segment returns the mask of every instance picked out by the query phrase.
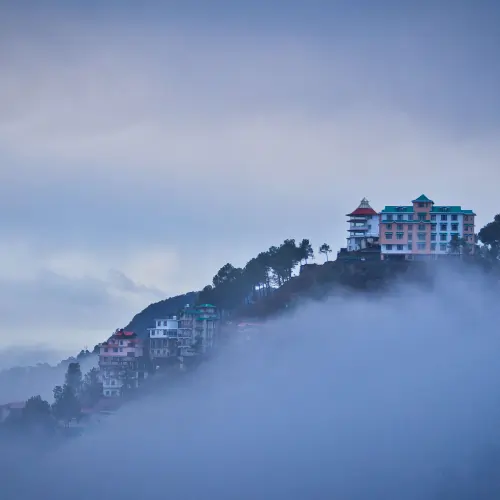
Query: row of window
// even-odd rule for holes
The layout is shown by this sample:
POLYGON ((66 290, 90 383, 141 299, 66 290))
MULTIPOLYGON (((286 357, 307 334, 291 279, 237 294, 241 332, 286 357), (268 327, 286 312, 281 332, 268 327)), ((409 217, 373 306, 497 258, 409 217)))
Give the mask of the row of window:
MULTIPOLYGON (((457 237, 460 235, 457 233, 450 233, 448 237, 448 233, 439 233, 439 241, 447 241, 453 237, 457 237)), ((422 241, 422 242, 427 240, 427 233, 423 232, 418 232, 417 237, 418 241, 422 241)), ((393 232, 385 232, 385 240, 393 240, 393 232)), ((396 232, 396 240, 403 240, 405 235, 405 234, 401 232, 396 232)), ((430 241, 437 241, 437 233, 430 233, 430 241)), ((408 241, 413 241, 413 233, 408 233, 407 237, 408 241)))
MULTIPOLYGON (((385 220, 392 221, 403 221, 405 220, 411 221, 415 220, 413 215, 417 215, 417 220, 428 220, 429 214, 425 212, 421 213, 415 214, 412 213, 408 214, 406 219, 405 219, 403 214, 398 214, 395 216, 392 214, 384 214, 383 217, 385 220)), ((452 214, 450 215, 446 214, 441 214, 438 219, 442 221, 447 221, 449 220, 454 221, 458 221, 458 214, 452 214)), ((430 221, 437 221, 437 214, 430 214, 430 221)), ((464 216, 464 221, 468 221, 470 216, 464 216)), ((472 221, 472 215, 471 218, 472 221)))
MULTIPOLYGON (((448 223, 440 223, 440 231, 448 231, 448 223)), ((451 223, 451 231, 459 231, 459 223, 451 223)), ((399 232, 404 230, 404 224, 396 224, 396 228, 399 232)), ((418 224, 418 231, 425 231, 426 227, 425 224, 418 224)), ((390 231, 393 229, 393 224, 391 223, 386 224, 386 229, 390 231)), ((431 224, 431 231, 437 231, 437 224, 431 224)), ((413 231, 413 224, 408 224, 408 231, 413 231)))
MULTIPOLYGON (((405 251, 405 245, 399 244, 395 245, 391 244, 384 245, 386 251, 405 251)), ((417 243, 416 247, 418 251, 419 250, 426 250, 426 243, 417 243)), ((448 245, 445 243, 441 243, 439 246, 439 250, 444 252, 448 250, 448 245)), ((437 249, 437 243, 431 243, 430 250, 435 252, 437 249)), ((408 252, 413 250, 413 243, 408 243, 407 248, 408 252)))

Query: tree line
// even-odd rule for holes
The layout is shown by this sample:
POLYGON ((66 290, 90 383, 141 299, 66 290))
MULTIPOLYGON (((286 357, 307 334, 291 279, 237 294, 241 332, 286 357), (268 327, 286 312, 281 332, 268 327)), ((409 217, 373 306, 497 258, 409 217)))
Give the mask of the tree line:
MULTIPOLYGON (((200 293, 198 299, 198 303, 213 303, 222 309, 232 309, 244 303, 248 303, 270 294, 273 289, 281 286, 292 278, 294 271, 299 264, 308 263, 309 259, 314 259, 314 251, 309 239, 303 239, 298 243, 293 239, 285 239, 280 245, 271 247, 249 260, 244 267, 236 267, 229 263, 222 266, 213 278, 212 283, 206 286, 200 293)), ((327 261, 329 255, 332 251, 329 245, 325 243, 319 247, 318 252, 324 255, 327 261)))
POLYGON ((3 423, 4 429, 19 430, 23 432, 27 430, 37 430, 54 431, 60 422, 67 426, 71 421, 80 419, 82 415, 82 408, 94 406, 102 396, 102 384, 99 377, 99 372, 97 368, 92 368, 83 376, 79 362, 71 362, 68 366, 63 385, 57 385, 53 390, 54 402, 51 404, 39 395, 29 398, 19 414, 12 412, 3 423))

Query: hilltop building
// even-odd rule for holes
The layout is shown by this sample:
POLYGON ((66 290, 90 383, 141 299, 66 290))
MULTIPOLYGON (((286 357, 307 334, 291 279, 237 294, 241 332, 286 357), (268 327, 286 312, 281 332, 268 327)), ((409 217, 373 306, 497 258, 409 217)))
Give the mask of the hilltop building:
POLYGON ((379 215, 370 205, 367 199, 363 198, 359 206, 354 211, 347 215, 349 225, 347 241, 347 251, 350 252, 366 249, 370 245, 377 243, 379 238, 379 215))
POLYGON ((382 260, 393 259, 420 260, 434 259, 450 254, 450 243, 455 237, 467 245, 469 253, 473 253, 475 248, 475 213, 471 210, 464 209, 460 206, 437 205, 425 195, 421 195, 408 206, 385 206, 380 215, 380 234, 381 256, 382 260))
POLYGON ((103 392, 104 396, 120 396, 124 390, 137 388, 147 375, 143 353, 143 342, 134 332, 130 332, 119 329, 105 342, 99 345, 99 366, 101 378, 103 385, 103 392))

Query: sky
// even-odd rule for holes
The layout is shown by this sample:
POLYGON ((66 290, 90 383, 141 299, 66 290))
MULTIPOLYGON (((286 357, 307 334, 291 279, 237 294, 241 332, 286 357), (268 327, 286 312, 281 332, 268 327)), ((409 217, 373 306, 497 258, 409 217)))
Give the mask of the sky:
POLYGON ((37 345, 69 351, 96 344, 151 302, 204 287, 226 261, 241 266, 261 251, 288 238, 309 238, 316 249, 326 241, 336 250, 346 243, 346 215, 366 196, 376 210, 387 204, 404 204, 424 193, 438 203, 461 205, 476 212, 479 227, 500 211, 497 195, 499 172, 500 63, 498 59, 500 7, 489 1, 303 1, 209 2, 49 1, 1 2, 0 18, 0 347, 37 345))

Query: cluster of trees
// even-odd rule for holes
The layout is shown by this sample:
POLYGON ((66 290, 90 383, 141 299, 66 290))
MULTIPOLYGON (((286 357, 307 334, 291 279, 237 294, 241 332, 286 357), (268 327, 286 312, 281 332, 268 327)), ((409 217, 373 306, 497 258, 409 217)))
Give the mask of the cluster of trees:
POLYGON ((50 404, 39 395, 29 398, 26 403, 20 415, 12 414, 5 420, 4 425, 24 430, 29 429, 35 429, 55 430, 58 421, 67 424, 73 420, 81 417, 81 409, 87 406, 92 407, 98 402, 102 395, 102 385, 99 379, 99 371, 94 367, 83 376, 79 362, 73 362, 68 365, 64 384, 54 387, 53 391, 54 401, 50 404))
POLYGON ((500 256, 500 214, 497 214, 492 221, 486 224, 475 237, 475 241, 471 243, 464 238, 455 236, 451 240, 448 246, 449 252, 451 254, 470 254, 473 248, 476 256, 494 262, 499 260, 500 256))
MULTIPOLYGON (((249 260, 243 268, 234 267, 230 262, 224 265, 213 278, 212 284, 206 286, 200 293, 198 299, 199 303, 214 303, 223 309, 232 309, 243 303, 248 303, 269 294, 273 288, 281 286, 292 278, 294 271, 299 264, 305 263, 314 258, 314 251, 309 239, 304 239, 298 243, 293 239, 287 239, 278 246, 272 246, 266 251, 249 260)), ((325 243, 319 247, 318 251, 328 259, 328 255, 332 252, 330 246, 325 243)))

